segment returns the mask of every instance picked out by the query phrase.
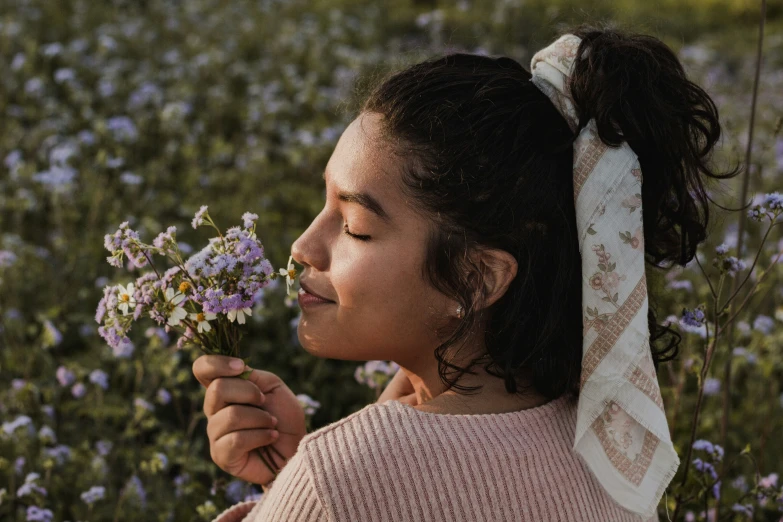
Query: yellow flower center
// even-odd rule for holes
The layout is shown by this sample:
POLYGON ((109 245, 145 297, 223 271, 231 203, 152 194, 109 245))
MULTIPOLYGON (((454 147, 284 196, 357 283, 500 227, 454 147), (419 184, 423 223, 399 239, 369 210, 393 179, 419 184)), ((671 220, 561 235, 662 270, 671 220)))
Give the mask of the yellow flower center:
POLYGON ((292 279, 296 277, 296 269, 290 269, 292 270, 288 270, 288 277, 290 277, 292 279))
POLYGON ((185 293, 190 287, 190 285, 187 281, 183 281, 179 286, 179 290, 181 293, 185 293))
POLYGON ((129 302, 130 298, 131 297, 127 294, 123 294, 121 297, 121 300, 125 302, 129 302))
POLYGON ((197 315, 197 319, 200 323, 201 322, 205 321, 205 315, 202 313, 198 313, 197 315))

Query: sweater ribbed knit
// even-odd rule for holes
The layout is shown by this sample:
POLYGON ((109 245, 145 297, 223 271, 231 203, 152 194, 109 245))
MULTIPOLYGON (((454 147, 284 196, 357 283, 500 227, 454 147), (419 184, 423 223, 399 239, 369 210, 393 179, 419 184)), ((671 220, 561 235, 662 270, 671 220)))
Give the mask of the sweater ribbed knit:
MULTIPOLYGON (((322 522, 505 521, 640 522, 641 518, 615 503, 572 448, 576 423, 577 399, 565 395, 540 406, 520 411, 494 414, 440 414, 423 412, 398 401, 371 404, 352 414, 305 436, 296 451, 261 500, 244 502, 231 507, 218 516, 214 522, 272 522, 285 521, 322 522)), ((660 522, 655 515, 649 522, 660 522)))

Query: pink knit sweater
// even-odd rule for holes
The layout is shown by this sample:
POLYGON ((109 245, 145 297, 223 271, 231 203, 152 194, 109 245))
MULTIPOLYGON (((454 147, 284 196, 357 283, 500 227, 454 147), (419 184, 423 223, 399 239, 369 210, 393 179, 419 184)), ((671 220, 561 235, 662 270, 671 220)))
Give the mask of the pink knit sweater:
MULTIPOLYGON (((611 499, 572 448, 577 414, 577 400, 565 395, 539 407, 501 414, 455 415, 422 412, 397 400, 371 404, 352 414, 305 436, 292 457, 261 500, 244 502, 231 507, 218 516, 214 522, 331 521, 466 521, 501 521, 638 522, 641 518, 622 508, 611 499)), ((659 522, 657 515, 649 521, 659 522)))

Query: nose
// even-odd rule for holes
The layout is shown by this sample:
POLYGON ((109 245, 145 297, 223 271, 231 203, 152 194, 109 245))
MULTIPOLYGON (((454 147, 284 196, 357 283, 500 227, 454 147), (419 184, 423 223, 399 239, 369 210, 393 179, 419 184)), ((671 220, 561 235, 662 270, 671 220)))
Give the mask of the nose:
POLYGON ((319 230, 324 213, 318 215, 304 232, 296 239, 291 248, 291 255, 296 262, 304 267, 311 266, 317 270, 322 271, 326 271, 328 266, 328 244, 323 230, 319 230))

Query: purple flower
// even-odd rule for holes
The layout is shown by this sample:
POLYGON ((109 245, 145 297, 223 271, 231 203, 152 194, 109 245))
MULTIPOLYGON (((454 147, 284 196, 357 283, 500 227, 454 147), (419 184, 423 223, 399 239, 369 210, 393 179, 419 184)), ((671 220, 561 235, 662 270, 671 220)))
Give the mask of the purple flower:
POLYGON ((715 253, 720 256, 726 255, 729 251, 729 247, 726 243, 722 243, 722 244, 716 247, 715 249, 715 253))
POLYGON ((242 217, 243 221, 243 224, 246 229, 250 229, 255 223, 255 222, 258 218, 258 215, 253 213, 247 212, 245 212, 242 217))
POLYGON ((17 258, 16 254, 10 251, 6 250, 0 250, 0 268, 8 267, 14 264, 17 258))
POLYGON ((59 330, 56 328, 50 320, 44 320, 44 330, 45 342, 47 346, 55 346, 59 345, 62 341, 63 337, 59 330))
POLYGON ((723 481, 717 481, 713 486, 712 491, 714 498, 718 500, 720 499, 720 492, 721 482, 723 481))
POLYGON ((157 393, 157 399, 161 404, 165 405, 169 403, 171 399, 171 395, 166 389, 162 388, 160 388, 157 393))
POLYGON ((173 254, 176 250, 176 226, 169 226, 166 232, 161 232, 153 241, 153 245, 157 248, 164 250, 164 252, 168 252, 173 254))
POLYGON ((28 416, 24 415, 19 415, 14 421, 8 422, 3 422, 2 427, 3 432, 9 435, 13 434, 18 428, 24 426, 28 426, 28 433, 32 428, 32 419, 28 416))
POLYGON ((41 477, 38 473, 29 473, 26 477, 23 485, 19 487, 16 494, 19 497, 30 495, 33 495, 33 493, 37 493, 43 496, 47 496, 47 490, 41 486, 38 485, 36 481, 41 477))
POLYGON ((54 430, 50 427, 45 425, 40 428, 38 434, 39 438, 56 444, 57 439, 54 430))
POLYGON ((28 506, 26 514, 26 520, 29 522, 34 521, 47 522, 51 522, 53 518, 53 512, 48 509, 43 509, 37 506, 32 505, 28 506))
POLYGON ((90 373, 89 378, 90 382, 94 383, 100 386, 102 389, 107 390, 109 386, 108 375, 103 371, 99 369, 95 369, 90 373))
POLYGON ((772 473, 766 477, 761 478, 759 481, 759 486, 765 488, 775 488, 778 482, 778 478, 779 478, 777 473, 772 473))
POLYGON ((754 221, 761 221, 765 217, 767 212, 765 208, 760 205, 756 205, 747 211, 747 214, 750 219, 754 221))
POLYGON ((16 378, 12 380, 12 388, 15 390, 19 390, 23 388, 25 386, 26 382, 24 379, 16 378))
POLYGON ((24 471, 23 470, 26 460, 24 456, 20 456, 16 458, 14 465, 14 469, 16 474, 20 474, 24 471))
POLYGON ((720 392, 721 386, 721 381, 715 378, 707 378, 704 383, 704 394, 708 396, 716 395, 720 392))
POLYGON ((47 455, 55 459, 58 464, 62 464, 71 457, 71 450, 68 446, 60 444, 52 448, 46 448, 44 451, 47 455))
POLYGON ((700 327, 704 324, 705 316, 704 312, 701 308, 697 308, 693 310, 683 309, 682 316, 680 320, 681 324, 694 327, 700 327))
POLYGON ((753 324, 753 328, 761 332, 766 335, 771 333, 772 329, 774 326, 774 321, 772 318, 765 315, 760 315, 755 318, 753 324))
POLYGON ((196 213, 192 221, 192 226, 195 230, 199 226, 203 224, 204 219, 204 215, 208 213, 208 205, 203 205, 196 213))
POLYGON ((125 491, 132 494, 136 496, 140 503, 143 508, 146 507, 146 492, 141 481, 137 475, 133 475, 127 482, 125 487, 125 491))
POLYGON ((774 192, 765 196, 764 204, 772 211, 778 211, 783 210, 783 197, 778 192, 774 192))
POLYGON ((111 450, 113 446, 113 442, 106 440, 100 440, 96 442, 96 449, 100 455, 104 457, 108 455, 111 450))
POLYGON ((175 495, 178 499, 184 492, 184 488, 186 484, 190 481, 190 475, 186 472, 182 472, 184 473, 178 475, 174 478, 175 490, 175 495))
POLYGON ((80 398, 84 396, 86 392, 86 388, 84 384, 80 383, 75 383, 71 389, 72 394, 76 399, 80 398))
POLYGON ((131 342, 129 338, 125 337, 116 345, 112 346, 112 350, 113 354, 116 358, 130 358, 133 353, 135 348, 133 343, 131 342))
POLYGON ((108 130, 112 132, 113 137, 118 141, 124 142, 125 141, 131 142, 136 140, 138 136, 138 132, 136 126, 130 118, 126 116, 117 116, 109 119, 106 123, 108 130))
POLYGON ((134 405, 137 407, 148 410, 149 411, 154 411, 155 407, 150 403, 144 399, 140 397, 136 397, 134 401, 134 405))
POLYGON ((712 443, 706 440, 701 439, 696 441, 695 441, 693 445, 693 449, 698 450, 703 450, 709 453, 714 453, 714 447, 712 443))
POLYGON ((87 491, 80 494, 81 498, 85 503, 90 504, 94 503, 98 500, 103 499, 105 494, 105 488, 102 486, 93 486, 87 491))
POLYGON ((741 513, 749 517, 753 517, 753 504, 749 504, 743 505, 736 503, 732 506, 732 510, 735 512, 741 513))

